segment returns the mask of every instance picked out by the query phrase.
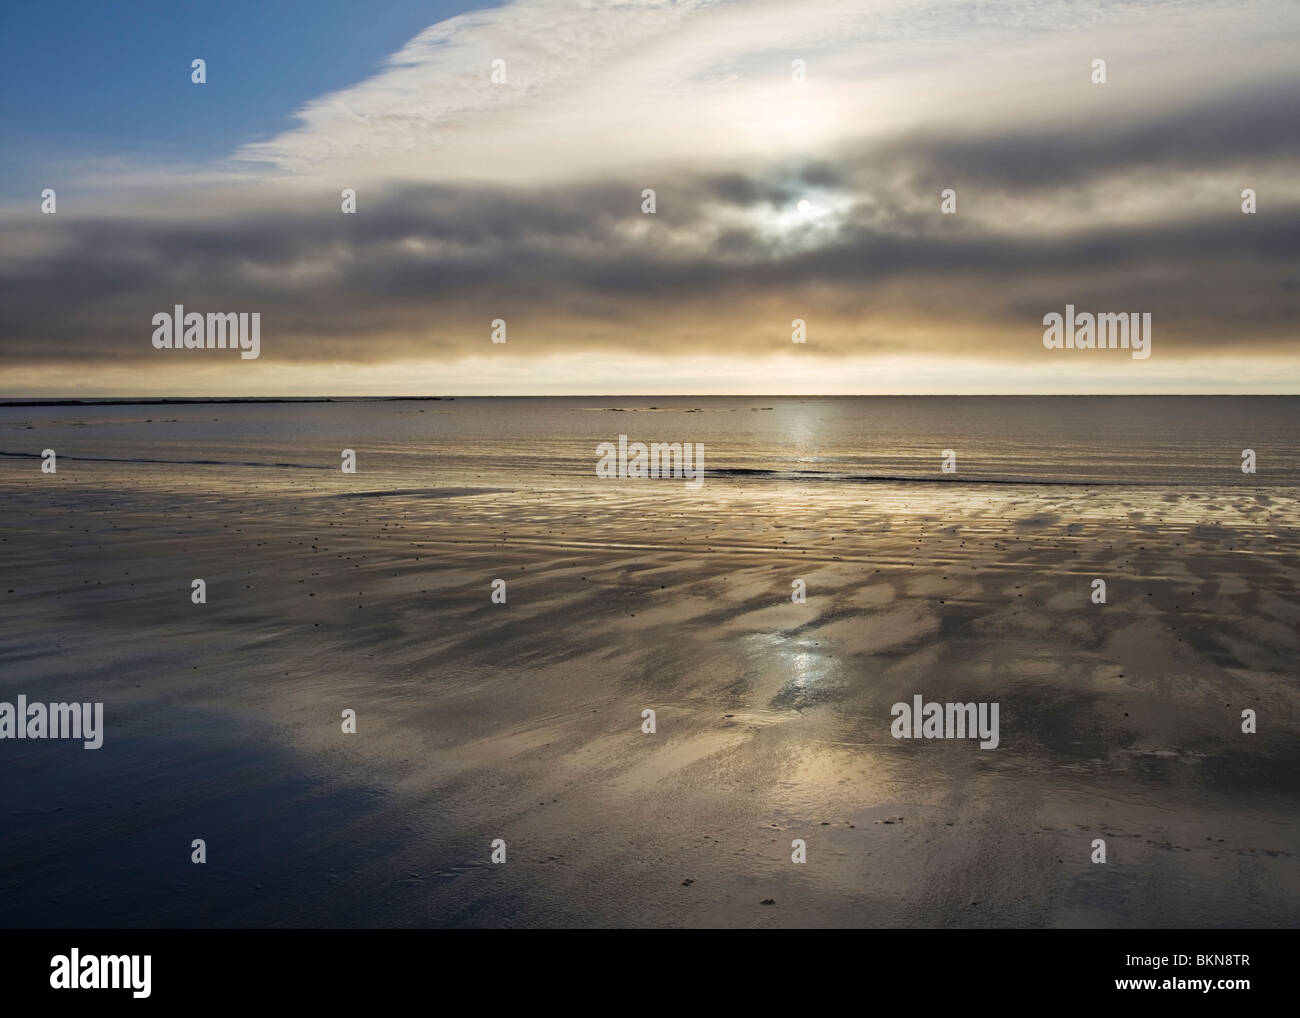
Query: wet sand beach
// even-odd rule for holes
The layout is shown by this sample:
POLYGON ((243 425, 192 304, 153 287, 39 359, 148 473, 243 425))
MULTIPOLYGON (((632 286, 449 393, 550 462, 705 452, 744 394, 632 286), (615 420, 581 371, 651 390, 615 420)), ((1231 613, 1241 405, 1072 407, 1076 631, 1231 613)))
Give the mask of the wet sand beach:
POLYGON ((1295 693, 1300 594, 1300 517, 1294 488, 763 482, 712 478, 697 492, 675 482, 518 484, 480 470, 422 485, 328 473, 67 461, 49 478, 31 460, 1 459, 0 698, 105 702, 104 748, 52 741, 7 742, 0 800, 0 924, 8 926, 696 926, 1141 927, 1294 925, 1300 917, 1300 716, 1295 693), (892 738, 890 706, 920 693, 927 701, 1000 703, 1000 744, 892 738), (190 603, 193 577, 206 579, 207 604, 190 603), (207 840, 207 864, 190 863, 193 838, 207 840), (1245 708, 1257 711, 1258 734, 1241 733, 1245 708), (1096 577, 1107 580, 1107 604, 1091 603, 1096 577), (807 864, 791 863, 792 840, 805 840, 807 864), (343 710, 356 710, 357 734, 341 732, 343 710), (1096 838, 1107 842, 1106 865, 1090 862, 1096 838), (490 862, 496 838, 507 843, 506 865, 490 862), (506 603, 492 603, 492 580, 506 580, 506 603), (806 582, 807 603, 791 603, 794 580, 806 582), (656 733, 642 733, 643 710, 656 711, 656 733))

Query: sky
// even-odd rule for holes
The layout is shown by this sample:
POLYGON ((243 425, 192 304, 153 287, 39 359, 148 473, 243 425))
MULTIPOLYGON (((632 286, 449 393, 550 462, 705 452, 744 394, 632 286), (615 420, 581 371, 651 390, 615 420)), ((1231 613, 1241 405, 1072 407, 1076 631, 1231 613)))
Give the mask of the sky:
POLYGON ((49 3, 0 7, 0 399, 46 396, 1300 392, 1300 65, 1300 5, 1288 2, 853 0, 518 1, 489 5, 399 2, 49 3), (260 354, 253 360, 225 350, 155 349, 155 314, 185 311, 260 314, 260 354), (1151 352, 1044 348, 1044 315, 1077 312, 1151 314, 1151 352), (341 211, 343 188, 356 192, 356 214, 341 211), (206 82, 192 82, 192 60, 206 61, 206 82), (56 192, 56 212, 42 213, 44 190, 56 192), (1243 214, 1243 190, 1254 191, 1255 212, 1243 214))

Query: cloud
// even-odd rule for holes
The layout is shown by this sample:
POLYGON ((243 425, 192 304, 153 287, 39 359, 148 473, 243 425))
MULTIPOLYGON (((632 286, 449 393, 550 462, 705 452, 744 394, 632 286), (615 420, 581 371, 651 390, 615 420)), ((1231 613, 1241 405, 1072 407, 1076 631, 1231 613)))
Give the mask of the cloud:
POLYGON ((773 3, 564 3, 538 0, 451 19, 411 41, 376 78, 308 105, 295 131, 235 152, 231 174, 119 192, 101 214, 6 212, 0 237, 0 354, 11 367, 158 362, 149 340, 152 314, 182 303, 191 311, 261 311, 263 360, 275 364, 455 363, 482 354, 493 318, 509 321, 511 355, 523 358, 595 353, 664 359, 787 353, 793 317, 810 322, 809 357, 862 358, 908 355, 1029 363, 1041 357, 1041 316, 1072 302, 1082 310, 1152 312, 1158 360, 1234 350, 1240 357, 1289 358, 1300 296, 1300 195, 1295 191, 1300 80, 1287 57, 1297 19, 1282 6, 1260 5, 1269 19, 1228 17, 1219 5, 1164 5, 857 4, 815 0, 797 11, 773 3), (1088 82, 1089 60, 1105 51, 1113 79, 1103 87, 1088 82), (358 188, 359 215, 339 214, 340 187, 358 188), (957 188, 958 215, 939 214, 940 188, 957 188), (1240 214, 1241 188, 1258 189, 1260 214, 1240 214), (788 75, 792 58, 807 59, 810 82, 801 88, 788 75), (507 85, 490 83, 491 60, 506 60, 507 85), (657 214, 640 213, 644 187, 657 190, 657 214), (1225 71, 1214 57, 1250 52, 1225 71))

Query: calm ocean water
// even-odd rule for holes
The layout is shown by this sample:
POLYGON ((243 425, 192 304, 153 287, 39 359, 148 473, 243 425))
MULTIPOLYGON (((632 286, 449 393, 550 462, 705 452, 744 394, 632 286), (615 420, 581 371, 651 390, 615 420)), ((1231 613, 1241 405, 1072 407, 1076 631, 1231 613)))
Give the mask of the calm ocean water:
POLYGON ((1220 486, 1293 486, 1300 483, 1300 397, 1270 396, 1236 397, 603 397, 461 398, 437 400, 338 399, 330 402, 199 402, 0 406, 0 453, 11 459, 36 456, 51 447, 65 460, 226 464, 234 470, 267 471, 339 470, 340 449, 356 449, 360 473, 373 474, 377 482, 418 487, 465 480, 545 487, 594 480, 597 444, 627 434, 629 441, 704 443, 707 476, 760 484, 791 477, 802 482, 903 479, 915 481, 1220 486), (1255 449, 1259 472, 1246 476, 1241 469, 1243 449, 1255 449), (940 473, 941 453, 948 448, 957 454, 957 473, 940 473))

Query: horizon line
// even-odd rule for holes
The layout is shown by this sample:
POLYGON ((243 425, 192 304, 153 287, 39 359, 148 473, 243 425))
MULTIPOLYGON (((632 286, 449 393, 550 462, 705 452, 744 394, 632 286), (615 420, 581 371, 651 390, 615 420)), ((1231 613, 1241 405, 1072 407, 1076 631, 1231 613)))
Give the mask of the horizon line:
POLYGON ((1067 392, 1019 393, 965 393, 943 392, 881 393, 629 393, 527 393, 420 395, 381 394, 331 394, 244 396, 116 396, 112 395, 0 397, 0 406, 66 405, 108 403, 155 404, 173 402, 197 403, 206 402, 299 402, 344 400, 441 401, 460 399, 612 399, 616 398, 705 399, 735 399, 758 398, 778 399, 945 398, 1220 398, 1298 397, 1300 392, 1278 392, 1241 393, 1225 392, 1204 393, 1126 392, 1072 393, 1067 392))

